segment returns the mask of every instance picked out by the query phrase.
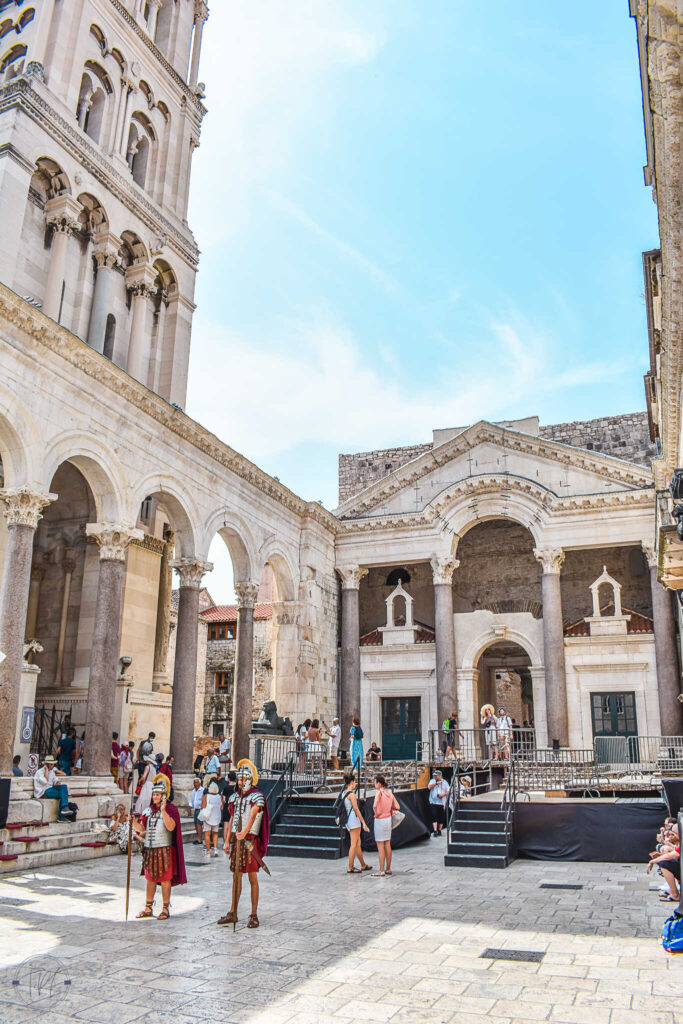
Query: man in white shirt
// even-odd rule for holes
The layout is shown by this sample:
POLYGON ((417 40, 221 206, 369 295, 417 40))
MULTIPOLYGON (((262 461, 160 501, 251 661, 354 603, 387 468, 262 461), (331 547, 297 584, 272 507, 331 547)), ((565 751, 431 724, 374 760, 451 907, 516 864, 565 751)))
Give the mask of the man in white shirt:
POLYGON ((341 739, 341 729, 338 718, 334 718, 332 727, 328 728, 324 722, 326 733, 329 738, 329 748, 328 755, 335 770, 339 770, 338 752, 341 739))
POLYGON ((64 815, 68 810, 68 789, 66 785, 57 783, 57 776, 65 777, 65 773, 55 767, 57 762, 53 756, 47 756, 41 766, 36 772, 33 779, 34 783, 34 797, 40 799, 45 798, 49 799, 53 798, 59 800, 59 810, 58 821, 71 820, 64 815))
POLYGON ((428 784, 429 794, 429 801, 432 823, 432 837, 441 836, 445 821, 447 800, 448 800, 449 787, 443 778, 442 772, 437 769, 428 784))
POLYGON ((229 739, 222 734, 219 734, 219 743, 218 754, 221 765, 229 765, 231 762, 231 743, 229 739))
POLYGON ((193 788, 190 792, 188 798, 189 807, 193 809, 193 818, 197 838, 196 838, 193 845, 202 845, 203 839, 203 826, 198 816, 201 807, 204 794, 204 789, 199 778, 195 776, 193 780, 193 788))
POLYGON ((498 738, 499 756, 504 759, 509 759, 510 755, 510 748, 512 732, 512 719, 501 706, 498 713, 497 724, 498 738))

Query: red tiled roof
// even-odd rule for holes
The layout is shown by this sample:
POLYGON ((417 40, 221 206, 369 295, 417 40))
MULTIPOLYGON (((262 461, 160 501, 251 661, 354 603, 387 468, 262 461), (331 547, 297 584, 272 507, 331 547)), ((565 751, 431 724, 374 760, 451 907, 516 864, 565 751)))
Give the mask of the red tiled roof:
MULTIPOLYGON (((435 639, 435 632, 434 628, 418 622, 414 623, 418 630, 415 643, 433 643, 435 639)), ((367 633, 361 637, 359 642, 360 646, 381 646, 383 643, 382 634, 378 628, 367 633)))
MULTIPOLYGON (((623 614, 631 616, 630 620, 627 624, 627 633, 653 633, 653 618, 627 608, 622 608, 623 614)), ((586 636, 590 635, 590 625, 583 618, 564 627, 564 635, 569 637, 586 636)), ((603 616, 609 617, 614 615, 614 604, 612 602, 601 609, 603 616)))
MULTIPOLYGON (((237 606, 233 605, 226 606, 215 606, 208 608, 200 613, 200 617, 208 622, 222 622, 226 623, 237 622, 238 614, 237 606)), ((271 619, 273 614, 273 605, 270 603, 255 604, 254 611, 254 619, 259 620, 264 620, 271 619)))

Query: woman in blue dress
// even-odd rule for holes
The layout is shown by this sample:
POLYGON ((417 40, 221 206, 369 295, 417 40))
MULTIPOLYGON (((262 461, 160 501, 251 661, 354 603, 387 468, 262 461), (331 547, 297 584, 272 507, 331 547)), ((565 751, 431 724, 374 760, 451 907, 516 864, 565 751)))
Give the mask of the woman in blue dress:
POLYGON ((360 721, 358 717, 353 717, 352 722, 352 727, 350 731, 350 737, 351 741, 350 750, 350 756, 352 769, 358 759, 362 765, 364 753, 363 748, 363 738, 364 734, 360 725, 360 721))

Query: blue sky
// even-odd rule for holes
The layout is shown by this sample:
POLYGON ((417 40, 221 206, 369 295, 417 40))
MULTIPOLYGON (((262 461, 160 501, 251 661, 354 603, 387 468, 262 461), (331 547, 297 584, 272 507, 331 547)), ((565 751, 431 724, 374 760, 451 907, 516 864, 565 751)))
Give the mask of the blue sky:
POLYGON ((202 249, 187 407, 190 414, 303 496, 335 507, 338 453, 429 440, 433 428, 537 414, 546 423, 642 409, 647 352, 640 251, 657 246, 656 211, 641 174, 645 157, 635 29, 625 0, 577 0, 571 5, 535 0, 476 3, 445 0, 223 0, 213 4, 205 32, 201 72, 209 109, 194 167, 189 219, 202 249))

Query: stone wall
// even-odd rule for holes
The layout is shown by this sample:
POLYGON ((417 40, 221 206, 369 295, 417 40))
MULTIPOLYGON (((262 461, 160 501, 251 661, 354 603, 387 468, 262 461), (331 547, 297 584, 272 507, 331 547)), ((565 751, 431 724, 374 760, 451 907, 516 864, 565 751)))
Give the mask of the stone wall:
MULTIPOLYGON (((205 682, 203 696, 203 734, 212 736, 214 724, 221 724, 226 734, 230 733, 232 718, 232 708, 236 638, 220 640, 206 640, 206 656, 203 662, 205 682), (215 690, 215 674, 222 671, 228 673, 230 684, 228 689, 215 690)), ((263 702, 271 696, 273 671, 271 654, 272 624, 270 619, 254 619, 254 675, 253 706, 254 718, 260 712, 263 702)))
MULTIPOLYGON (((646 411, 629 414, 543 426, 539 427, 539 437, 613 456, 642 465, 649 466, 649 460, 656 455, 655 445, 650 441, 647 415, 646 411)), ((339 500, 340 504, 402 466, 433 448, 432 442, 416 445, 339 455, 339 500)))

